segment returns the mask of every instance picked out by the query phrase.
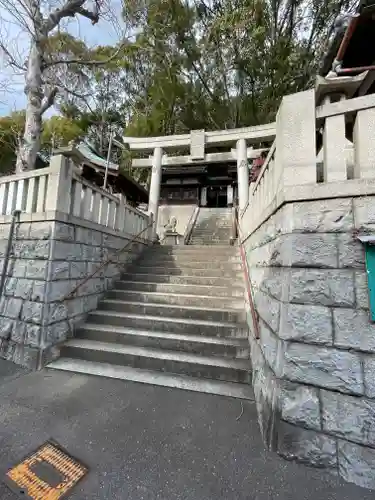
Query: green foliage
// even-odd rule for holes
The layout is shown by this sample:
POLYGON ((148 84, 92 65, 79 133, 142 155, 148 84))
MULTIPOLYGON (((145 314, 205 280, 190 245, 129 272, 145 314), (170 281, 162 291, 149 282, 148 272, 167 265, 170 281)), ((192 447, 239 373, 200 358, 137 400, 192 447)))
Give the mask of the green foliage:
MULTIPOLYGON (((19 140, 23 132, 25 121, 25 112, 15 112, 8 116, 0 118, 0 173, 13 173, 15 166, 17 149, 19 140)), ((41 146, 41 152, 46 153, 48 157, 52 150, 56 148, 68 145, 70 141, 79 139, 84 136, 85 132, 80 126, 80 124, 72 119, 60 116, 54 116, 43 122, 43 126, 41 146)))
POLYGON ((25 120, 25 114, 22 110, 21 112, 15 112, 8 116, 0 118, 0 174, 12 173, 15 167, 16 155, 16 151, 18 146, 18 142, 23 132, 25 120))
POLYGON ((42 142, 42 148, 45 152, 50 153, 55 148, 66 146, 72 141, 75 141, 84 137, 84 130, 80 127, 80 123, 72 119, 61 116, 52 116, 51 118, 43 123, 42 142))
MULTIPOLYGON (((124 0, 123 16, 127 32, 133 34, 120 46, 104 46, 91 49, 82 41, 58 32, 47 40, 46 61, 60 60, 59 64, 50 66, 45 73, 52 72, 59 86, 58 106, 62 116, 45 121, 42 140, 44 150, 48 151, 52 145, 62 145, 77 137, 86 136, 101 154, 106 156, 110 132, 114 130, 118 135, 143 136, 183 133, 193 129, 221 129, 254 125, 274 120, 282 96, 308 88, 313 85, 317 67, 333 29, 334 20, 340 12, 353 8, 356 2, 351 0, 205 0, 124 0), (78 62, 66 65, 60 61, 73 60, 78 62)), ((0 122, 1 154, 8 161, 16 139, 22 114, 5 118, 0 122)), ((120 153, 118 160, 122 168, 128 171, 131 165, 128 153, 120 153)))

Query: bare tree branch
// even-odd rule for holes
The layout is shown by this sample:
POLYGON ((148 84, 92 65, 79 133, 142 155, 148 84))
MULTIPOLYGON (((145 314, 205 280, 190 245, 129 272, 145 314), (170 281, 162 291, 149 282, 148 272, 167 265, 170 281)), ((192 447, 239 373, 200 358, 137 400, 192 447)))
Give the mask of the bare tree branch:
POLYGON ((8 64, 11 66, 21 70, 24 71, 26 70, 26 65, 22 65, 17 62, 15 58, 2 42, 0 42, 0 48, 4 53, 8 59, 8 64))
POLYGON ((96 3, 95 11, 91 12, 83 7, 86 0, 69 0, 60 8, 55 9, 48 17, 43 26, 43 30, 46 35, 55 28, 56 28, 63 18, 70 17, 74 17, 78 13, 92 20, 94 25, 99 19, 99 15, 98 4, 96 3))
POLYGON ((121 44, 117 50, 111 56, 106 59, 102 60, 93 60, 71 59, 60 59, 52 61, 47 62, 47 60, 43 65, 43 70, 53 66, 61 64, 67 64, 65 65, 74 64, 79 64, 83 66, 96 66, 105 65, 114 60, 120 52, 124 44, 121 44))
POLYGON ((58 90, 57 86, 56 88, 55 86, 48 95, 45 100, 42 104, 40 113, 41 115, 42 116, 54 103, 58 90))

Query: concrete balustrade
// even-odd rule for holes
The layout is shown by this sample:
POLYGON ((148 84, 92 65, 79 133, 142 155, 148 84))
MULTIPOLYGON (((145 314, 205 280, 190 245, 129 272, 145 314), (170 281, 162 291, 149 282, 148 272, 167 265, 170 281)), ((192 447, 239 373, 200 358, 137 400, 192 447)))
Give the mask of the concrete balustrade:
POLYGON ((375 177, 375 99, 373 95, 332 102, 327 98, 321 106, 316 107, 314 90, 285 96, 277 114, 276 129, 276 138, 256 182, 251 185, 249 191, 249 199, 246 209, 241 218, 243 235, 249 235, 253 232, 284 203, 292 201, 335 197, 342 196, 370 195, 375 193, 373 184, 367 181, 375 177), (322 150, 317 152, 316 141, 317 131, 322 137, 322 150), (354 159, 354 174, 349 154, 352 148, 354 159), (319 172, 319 161, 323 162, 322 172, 319 172), (352 143, 348 140, 347 136, 352 139, 352 143))
POLYGON ((149 217, 144 213, 126 204, 126 198, 121 195, 112 194, 85 180, 75 171, 72 164, 63 155, 58 155, 51 158, 50 167, 20 174, 0 178, 0 216, 10 216, 15 209, 21 210, 21 216, 24 220, 29 215, 56 212, 66 215, 71 218, 78 218, 134 237, 149 225, 149 217))

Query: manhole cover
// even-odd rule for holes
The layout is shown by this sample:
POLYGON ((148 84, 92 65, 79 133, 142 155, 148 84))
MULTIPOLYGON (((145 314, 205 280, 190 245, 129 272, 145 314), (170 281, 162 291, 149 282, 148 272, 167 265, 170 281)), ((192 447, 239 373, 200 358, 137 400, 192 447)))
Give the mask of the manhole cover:
POLYGON ((12 468, 7 472, 4 481, 11 490, 22 498, 32 500, 56 500, 64 498, 71 490, 87 473, 88 469, 69 454, 56 443, 52 441, 47 441, 34 452, 26 457, 23 461, 12 468))

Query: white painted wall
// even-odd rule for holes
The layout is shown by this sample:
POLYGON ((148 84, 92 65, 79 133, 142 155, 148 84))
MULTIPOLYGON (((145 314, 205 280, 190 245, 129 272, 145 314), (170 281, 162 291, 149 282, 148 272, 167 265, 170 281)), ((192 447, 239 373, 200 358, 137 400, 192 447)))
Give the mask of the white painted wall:
POLYGON ((177 224, 176 229, 180 235, 184 235, 187 226, 189 222, 194 210, 196 207, 195 203, 191 205, 160 205, 159 208, 157 230, 159 237, 162 238, 164 233, 164 227, 169 221, 173 215, 177 220, 177 224))

